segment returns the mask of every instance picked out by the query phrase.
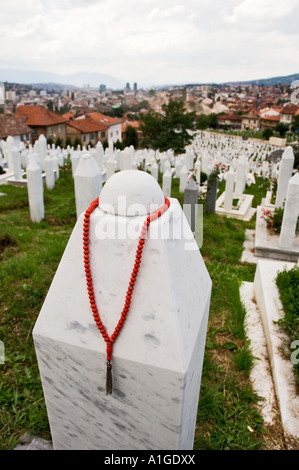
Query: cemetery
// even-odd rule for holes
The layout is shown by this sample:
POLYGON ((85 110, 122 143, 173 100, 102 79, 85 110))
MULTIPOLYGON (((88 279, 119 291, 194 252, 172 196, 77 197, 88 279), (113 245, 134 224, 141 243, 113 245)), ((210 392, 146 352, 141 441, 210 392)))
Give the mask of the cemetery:
MULTIPOLYGON (((33 146, 16 145, 11 138, 1 142, 0 164, 6 171, 0 178, 1 308, 0 339, 4 347, 1 383, 1 449, 188 450, 290 450, 299 448, 298 350, 297 330, 283 326, 284 310, 289 309, 288 299, 292 294, 283 292, 277 281, 279 272, 291 273, 293 287, 299 276, 299 175, 291 145, 283 147, 277 162, 270 157, 278 149, 275 143, 197 131, 183 153, 176 156, 172 150, 162 152, 148 148, 116 150, 111 141, 105 151, 100 141, 95 147, 62 148, 48 145, 42 134, 33 146)), ((298 298, 291 303, 292 314, 298 317, 298 298)))

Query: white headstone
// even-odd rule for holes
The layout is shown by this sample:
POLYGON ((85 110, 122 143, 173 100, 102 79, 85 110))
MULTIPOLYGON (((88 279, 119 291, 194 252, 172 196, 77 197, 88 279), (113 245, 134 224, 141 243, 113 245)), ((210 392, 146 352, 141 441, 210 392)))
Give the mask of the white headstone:
POLYGON ((225 196, 223 208, 227 211, 231 211, 232 209, 233 195, 234 191, 235 173, 234 169, 231 167, 227 174, 226 179, 225 192, 225 196))
POLYGON ((12 150, 11 154, 12 156, 12 166, 14 174, 14 179, 16 180, 20 180, 22 179, 21 162, 21 158, 20 153, 18 149, 14 147, 12 150))
POLYGON ((153 179, 158 180, 158 165, 156 161, 155 161, 151 163, 151 175, 155 178, 153 179))
POLYGON ((52 190, 55 186, 55 185, 54 164, 53 159, 50 155, 47 155, 44 161, 44 166, 46 174, 46 185, 49 190, 52 190))
MULTIPOLYGON (((129 312, 123 328, 113 345, 112 365, 113 383, 113 395, 105 395, 106 345, 94 321, 90 307, 85 279, 82 249, 83 214, 79 217, 34 328, 33 335, 50 424, 54 449, 139 450, 192 450, 193 446, 211 290, 211 281, 189 226, 178 202, 172 199, 169 208, 162 216, 151 223, 143 251, 142 260, 129 312), (181 235, 175 236, 176 228, 181 235), (190 244, 192 249, 185 249, 190 244)), ((116 199, 125 198, 137 207, 142 202, 148 207, 165 199, 156 181, 143 171, 138 174, 129 185, 125 172, 115 173, 105 185, 99 199, 99 205, 90 216, 89 242, 90 260, 96 303, 108 334, 112 333, 118 321, 134 262, 138 235, 147 215, 133 217, 115 215, 102 209, 101 196, 106 196, 107 205, 111 195, 116 199), (116 229, 126 233, 125 237, 106 237, 116 229), (141 173, 143 174, 141 184, 136 182, 141 173), (145 183, 145 175, 151 179, 151 183, 145 183), (128 235, 135 231, 135 238, 128 235)))
POLYGON ((275 205, 276 208, 283 206, 285 200, 289 181, 292 175, 294 164, 294 153, 292 147, 288 146, 283 153, 282 158, 280 164, 278 181, 276 198, 275 205))
POLYGON ((31 221, 40 223, 44 217, 44 211, 43 188, 42 171, 36 154, 32 153, 30 160, 30 163, 28 164, 26 173, 27 179, 27 186, 29 205, 31 221))
MULTIPOLYGON (((166 197, 171 197, 171 193, 172 179, 171 171, 168 169, 166 169, 163 174, 162 184, 162 188, 163 192, 166 197)), ((165 169, 165 165, 164 163, 164 167, 165 169)))
POLYGON ((194 165, 195 175, 197 184, 200 185, 201 177, 201 163, 198 157, 194 165))
POLYGON ((244 155, 240 155, 238 159, 236 174, 235 192, 237 196, 243 194, 245 182, 246 182, 246 174, 245 176, 246 168, 246 160, 244 155))
POLYGON ((179 193, 184 193, 186 187, 188 182, 188 170, 186 166, 184 164, 181 170, 180 177, 179 193))
POLYGON ((287 249, 291 249, 293 245, 295 236, 297 223, 299 214, 299 173, 297 172, 289 181, 287 191, 284 211, 281 229, 279 243, 279 247, 287 249))
POLYGON ((74 176, 75 193, 76 207, 77 218, 87 209, 92 201, 100 194, 102 187, 102 175, 100 170, 95 160, 89 153, 84 153, 80 159, 74 176))
POLYGON ((36 142, 38 155, 39 155, 39 159, 41 164, 42 170, 45 170, 45 160, 47 156, 47 142, 46 137, 42 134, 41 134, 36 142))

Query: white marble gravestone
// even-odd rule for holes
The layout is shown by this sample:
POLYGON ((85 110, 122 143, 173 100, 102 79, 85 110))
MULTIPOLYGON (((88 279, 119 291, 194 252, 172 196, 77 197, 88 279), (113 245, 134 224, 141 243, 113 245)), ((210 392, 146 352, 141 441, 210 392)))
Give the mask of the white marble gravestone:
POLYGON ((294 163, 294 153, 292 147, 288 146, 283 153, 282 158, 280 164, 279 174, 277 188, 277 193, 276 197, 275 206, 277 208, 283 207, 285 200, 287 192, 288 187, 288 183, 292 175, 294 163))
POLYGON ((285 206, 283 216, 280 237, 279 242, 279 246, 283 248, 290 249, 294 246, 293 245, 296 233, 296 229, 299 213, 299 173, 297 172, 294 176, 290 178, 287 190, 285 206))
MULTIPOLYGON (((34 328, 33 335, 51 430, 54 449, 151 450, 168 449, 193 449, 193 445, 211 291, 211 280, 181 207, 176 199, 170 199, 170 208, 158 219, 151 223, 128 317, 113 347, 113 394, 105 395, 106 345, 96 326, 90 309, 85 281, 82 248, 83 213, 79 218, 71 236, 34 328)), ((164 196, 156 180, 147 173, 136 170, 118 172, 108 180, 100 194, 99 205, 90 216, 90 259, 95 295, 101 318, 109 334, 113 331, 123 306, 141 227, 147 215, 164 204, 164 196)))
POLYGON ((79 217, 79 215, 87 209, 92 201, 100 194, 102 186, 102 175, 100 170, 94 158, 87 152, 85 152, 80 159, 76 168, 74 176, 75 197, 77 218, 79 217))
POLYGON ((30 162, 27 167, 27 187, 29 204, 30 214, 31 220, 38 223, 42 221, 44 217, 44 209, 43 188, 42 171, 39 163, 37 154, 33 153, 30 158, 30 162))

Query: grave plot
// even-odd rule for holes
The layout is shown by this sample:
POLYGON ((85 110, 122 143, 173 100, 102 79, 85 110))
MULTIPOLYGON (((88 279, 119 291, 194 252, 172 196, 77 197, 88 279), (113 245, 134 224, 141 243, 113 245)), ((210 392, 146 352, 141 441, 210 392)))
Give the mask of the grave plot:
POLYGON ((282 353, 289 341, 286 331, 279 325, 279 320, 284 317, 283 307, 279 297, 279 293, 276 283, 277 273, 285 269, 290 271, 296 264, 279 261, 259 260, 253 283, 244 283, 240 289, 241 297, 247 312, 246 319, 246 326, 247 332, 255 358, 253 368, 251 372, 251 379, 257 392, 265 400, 261 404, 262 412, 266 421, 273 426, 277 420, 276 406, 278 408, 287 447, 291 449, 296 447, 296 441, 299 436, 299 397, 295 380, 291 351, 287 355, 282 353))

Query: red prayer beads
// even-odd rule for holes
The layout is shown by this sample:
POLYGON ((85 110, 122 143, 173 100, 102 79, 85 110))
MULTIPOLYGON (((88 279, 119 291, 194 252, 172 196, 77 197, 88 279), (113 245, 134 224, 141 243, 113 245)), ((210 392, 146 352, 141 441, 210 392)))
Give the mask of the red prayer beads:
POLYGON ((145 243, 146 236, 150 223, 160 217, 170 206, 170 202, 165 196, 165 204, 154 213, 147 217, 142 227, 136 252, 134 266, 131 275, 125 299, 124 307, 121 313, 118 323, 111 336, 108 335, 106 329, 102 323, 99 314, 98 309, 96 305, 92 279, 90 266, 89 245, 89 228, 90 216, 93 211, 99 204, 99 198, 96 198, 90 205, 84 214, 83 231, 83 253, 86 281, 90 305, 95 322, 104 339, 107 344, 106 348, 107 358, 107 363, 111 372, 111 367, 110 363, 112 355, 112 346, 120 332, 125 321, 130 308, 132 293, 133 293, 141 262, 142 254, 145 243))

